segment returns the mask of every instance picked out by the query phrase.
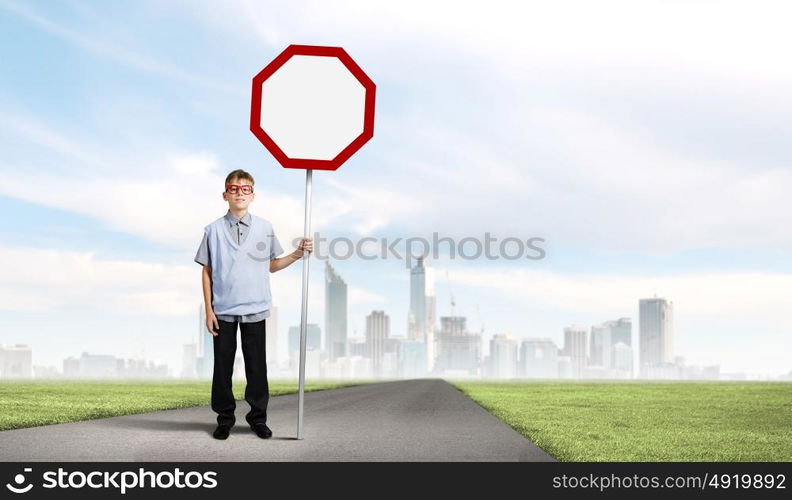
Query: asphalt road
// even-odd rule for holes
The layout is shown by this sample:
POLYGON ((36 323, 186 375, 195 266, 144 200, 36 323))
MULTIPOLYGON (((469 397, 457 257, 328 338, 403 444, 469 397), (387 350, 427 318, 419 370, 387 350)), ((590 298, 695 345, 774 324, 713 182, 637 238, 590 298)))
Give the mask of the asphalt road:
POLYGON ((305 393, 303 439, 297 440, 297 394, 271 397, 268 409, 268 424, 274 436, 266 440, 258 438, 248 427, 243 415, 250 409, 245 400, 237 402, 237 423, 227 441, 216 440, 211 435, 215 427, 215 414, 208 406, 100 419, 0 432, 0 461, 195 461, 204 462, 239 461, 556 461, 551 457, 442 379, 418 379, 382 383, 305 393))

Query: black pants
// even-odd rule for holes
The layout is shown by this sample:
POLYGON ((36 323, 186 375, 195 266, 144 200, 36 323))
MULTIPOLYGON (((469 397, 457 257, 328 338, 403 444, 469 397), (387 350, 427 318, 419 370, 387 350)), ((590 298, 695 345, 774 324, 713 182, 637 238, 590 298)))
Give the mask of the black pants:
MULTIPOLYGON (((247 383, 245 391, 245 399, 251 407, 245 418, 249 424, 266 423, 269 394, 266 361, 266 319, 258 322, 248 323, 239 323, 247 383)), ((213 337, 214 361, 211 401, 212 410, 218 413, 217 422, 221 424, 234 425, 236 404, 232 389, 232 379, 237 343, 237 321, 229 322, 218 319, 219 335, 213 337)))

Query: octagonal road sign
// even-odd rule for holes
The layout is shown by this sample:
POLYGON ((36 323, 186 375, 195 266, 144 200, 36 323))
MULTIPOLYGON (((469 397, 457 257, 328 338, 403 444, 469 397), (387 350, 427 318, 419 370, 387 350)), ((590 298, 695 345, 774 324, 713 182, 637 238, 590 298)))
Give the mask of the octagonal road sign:
POLYGON ((373 137, 376 86, 343 48, 301 45, 290 45, 253 78, 250 123, 251 131, 284 168, 336 170, 368 141, 373 137))
MULTIPOLYGON (((290 45, 260 72, 253 79, 250 122, 250 129, 283 167, 306 169, 304 225, 304 239, 311 235, 311 205, 312 173, 314 169, 335 171, 373 136, 375 96, 376 86, 342 48, 299 45, 290 45)), ((301 441, 303 432, 304 397, 309 271, 309 251, 303 251, 302 296, 301 307, 297 439, 301 441)))

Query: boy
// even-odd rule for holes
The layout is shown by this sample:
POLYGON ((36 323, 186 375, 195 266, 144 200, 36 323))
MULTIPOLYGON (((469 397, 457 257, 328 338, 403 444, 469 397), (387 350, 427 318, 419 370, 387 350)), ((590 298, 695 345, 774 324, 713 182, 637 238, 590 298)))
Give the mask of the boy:
POLYGON ((269 273, 284 269, 303 256, 304 251, 312 252, 311 238, 302 238, 298 250, 285 257, 276 258, 283 250, 269 221, 248 213, 248 206, 255 198, 253 176, 238 168, 227 175, 222 196, 229 206, 227 214, 204 227, 204 235, 194 261, 202 265, 202 282, 207 330, 213 335, 214 363, 211 398, 211 407, 217 414, 218 425, 212 436, 217 439, 226 439, 235 423, 235 401, 232 390, 233 367, 236 351, 236 331, 239 323, 246 376, 245 399, 251 408, 245 417, 252 430, 260 437, 266 439, 273 435, 266 423, 266 412, 269 396, 266 363, 266 318, 270 316, 271 299, 269 273))

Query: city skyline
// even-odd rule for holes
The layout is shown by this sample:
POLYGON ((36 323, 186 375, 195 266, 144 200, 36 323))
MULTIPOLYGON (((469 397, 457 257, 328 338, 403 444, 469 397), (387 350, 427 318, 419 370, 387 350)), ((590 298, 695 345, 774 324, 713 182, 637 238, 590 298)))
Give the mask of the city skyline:
MULTIPOLYGON (((539 378, 578 380, 587 379, 735 379, 756 378, 755 374, 738 373, 722 374, 720 365, 687 365, 684 356, 674 351, 673 301, 660 297, 638 299, 639 311, 636 352, 631 317, 622 317, 587 326, 574 324, 563 327, 563 344, 557 345, 552 339, 501 332, 490 336, 488 354, 483 355, 483 326, 479 332, 470 332, 466 316, 441 316, 436 323, 434 308, 435 295, 434 270, 420 257, 410 270, 410 307, 406 317, 407 336, 391 336, 391 317, 383 310, 373 310, 366 317, 364 336, 350 336, 346 326, 348 304, 346 298, 347 282, 329 263, 325 263, 325 300, 334 306, 325 308, 325 330, 316 324, 308 323, 306 351, 308 376, 321 378, 330 373, 339 378, 371 377, 388 378, 411 376, 456 376, 501 379, 539 378), (352 342, 363 346, 354 349, 352 342)), ((64 359, 61 373, 54 367, 37 366, 42 377, 143 377, 212 378, 212 337, 205 328, 205 309, 201 303, 198 309, 199 322, 195 342, 183 345, 182 362, 178 370, 152 361, 124 360, 111 355, 83 352, 81 356, 64 359)), ((287 359, 280 360, 275 346, 279 345, 278 308, 274 306, 268 321, 267 356, 270 372, 276 377, 295 376, 299 352, 299 325, 289 326, 287 338, 287 359)), ((25 378, 33 376, 31 349, 23 345, 0 347, 0 378, 25 378)), ((238 351, 234 371, 235 375, 243 375, 243 360, 238 351)), ((450 306, 455 306, 452 293, 450 306)))
MULTIPOLYGON (((565 327, 628 317, 638 324, 640 298, 665 297, 674 301, 674 350, 698 365, 774 377, 789 370, 792 324, 787 290, 792 289, 792 186, 789 137, 792 109, 785 105, 792 74, 781 61, 792 37, 776 7, 746 9, 736 2, 620 2, 616 17, 589 2, 515 4, 509 14, 474 3, 453 5, 409 3, 375 7, 357 2, 316 3, 310 8, 270 1, 193 2, 188 10, 178 2, 52 3, 0 0, 0 55, 5 65, 0 91, 0 211, 0 260, 15 263, 0 270, 0 345, 29 344, 39 365, 57 366, 82 351, 156 360, 177 368, 195 334, 195 308, 201 299, 200 269, 193 261, 205 225, 227 212, 221 194, 226 173, 241 167, 256 177, 256 198, 250 212, 270 221, 286 253, 303 233, 303 178, 297 170, 281 168, 249 130, 251 78, 290 43, 342 46, 378 85, 375 137, 336 172, 314 172, 312 228, 326 238, 349 241, 443 237, 468 242, 470 253, 489 234, 511 254, 515 242, 542 237, 543 259, 453 259, 445 246, 433 261, 436 317, 464 316, 470 331, 481 335, 482 354, 487 356, 494 333, 550 339, 561 346, 565 327)), ((382 309, 391 317, 392 335, 408 337, 409 283, 405 260, 350 258, 330 261, 347 284, 348 335, 363 335, 367 314, 382 309)), ((280 344, 270 348, 286 358, 288 328, 300 319, 300 265, 272 275, 272 296, 279 309, 280 344)), ((310 276, 308 321, 326 330, 323 261, 314 258, 310 276)))

